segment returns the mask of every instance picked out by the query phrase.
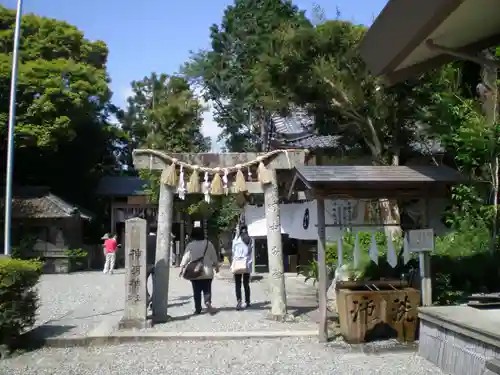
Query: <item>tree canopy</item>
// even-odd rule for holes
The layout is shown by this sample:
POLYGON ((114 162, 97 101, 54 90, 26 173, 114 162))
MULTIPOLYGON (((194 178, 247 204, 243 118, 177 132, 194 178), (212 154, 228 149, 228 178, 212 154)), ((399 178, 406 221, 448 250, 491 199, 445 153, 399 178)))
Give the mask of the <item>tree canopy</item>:
MULTIPOLYGON (((42 185, 51 187, 54 192, 78 204, 93 208, 95 199, 87 193, 94 190, 101 175, 119 172, 115 154, 119 152, 118 144, 127 139, 121 131, 111 124, 110 118, 117 110, 110 102, 112 94, 109 88, 110 81, 106 68, 108 49, 103 41, 87 41, 81 31, 65 22, 30 14, 23 16, 16 106, 15 157, 14 182, 19 185, 42 185)), ((5 164, 9 95, 15 12, 0 6, 0 133, 2 148, 1 171, 5 176, 5 164)))
POLYGON ((254 121, 259 123, 265 120, 265 113, 269 108, 279 106, 278 98, 269 98, 259 87, 262 77, 257 77, 252 74, 262 54, 273 54, 272 34, 286 23, 297 27, 310 24, 303 12, 289 1, 279 1, 259 0, 255 1, 238 0, 226 8, 220 25, 213 24, 210 29, 211 49, 195 54, 182 70, 190 81, 202 88, 206 98, 214 103, 215 119, 220 126, 228 147, 232 151, 253 150, 259 142, 259 131, 252 126, 254 121))
MULTIPOLYGON (((17 100, 15 183, 21 185, 48 185, 56 193, 74 202, 92 208, 97 202, 88 192, 94 190, 97 180, 105 174, 126 173, 122 163, 130 165, 130 150, 135 147, 166 149, 172 152, 199 152, 209 150, 211 145, 201 130, 205 101, 211 101, 228 151, 257 151, 262 143, 261 129, 268 127, 271 114, 278 112, 285 115, 298 106, 315 118, 314 127, 318 133, 340 135, 344 147, 352 157, 369 156, 375 164, 403 164, 413 156, 444 154, 441 159, 474 178, 495 185, 491 170, 495 168, 498 151, 497 142, 490 141, 498 134, 498 126, 485 117, 475 88, 481 79, 479 66, 466 62, 453 63, 391 87, 384 86, 380 79, 370 74, 359 54, 359 46, 367 27, 342 20, 341 15, 329 20, 317 6, 313 21, 307 18, 304 12, 288 0, 235 0, 224 12, 221 22, 210 27, 210 48, 193 54, 183 67, 181 75, 155 73, 131 83, 133 93, 124 109, 117 109, 111 102, 110 80, 106 66, 108 50, 104 41, 88 41, 80 30, 64 22, 30 14, 23 17, 17 100), (113 123, 116 116, 120 126, 113 123), (203 100, 195 93, 202 92, 203 100)), ((5 174, 5 162, 10 79, 15 12, 0 6, 0 112, 2 149, 1 172, 5 174)), ((470 202, 489 201, 491 194, 485 190, 466 196, 470 202)))
POLYGON ((122 129, 128 133, 133 147, 162 149, 171 152, 201 152, 210 150, 210 139, 204 137, 201 131, 203 112, 206 110, 199 99, 195 96, 188 83, 183 77, 152 73, 149 77, 131 83, 133 95, 128 98, 127 108, 120 114, 119 118, 122 125, 122 129))
MULTIPOLYGON (((287 113, 297 107, 304 109, 315 119, 314 126, 318 133, 340 135, 350 157, 369 156, 375 164, 404 164, 414 156, 427 156, 436 164, 442 161, 484 180, 485 171, 498 154, 498 146, 490 141, 497 129, 486 121, 479 106, 476 85, 480 82, 479 67, 467 62, 449 64, 402 83, 388 87, 377 77, 371 75, 360 56, 359 46, 367 27, 342 20, 340 12, 334 19, 326 19, 321 9, 315 9, 316 18, 312 21, 308 20, 302 11, 286 0, 236 0, 233 5, 227 7, 220 24, 211 26, 211 48, 193 55, 191 61, 184 66, 184 73, 188 79, 203 87, 208 98, 215 103, 216 117, 229 150, 236 151, 251 149, 259 139, 259 125, 266 124, 266 117, 273 112, 287 113)), ((470 201, 488 201, 483 193, 478 197, 461 197, 470 201)))

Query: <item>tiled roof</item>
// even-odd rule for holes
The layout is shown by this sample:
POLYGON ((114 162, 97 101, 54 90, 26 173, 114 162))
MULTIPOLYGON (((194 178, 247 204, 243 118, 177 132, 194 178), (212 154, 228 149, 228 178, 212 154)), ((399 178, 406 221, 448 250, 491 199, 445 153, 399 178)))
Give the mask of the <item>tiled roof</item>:
POLYGON ((143 180, 138 177, 132 176, 105 176, 100 180, 97 190, 97 194, 103 196, 114 196, 118 197, 133 196, 137 196, 146 195, 145 188, 149 182, 143 180))
POLYGON ((69 203, 57 196, 51 193, 47 187, 23 187, 14 189, 12 204, 12 217, 15 219, 25 219, 42 218, 53 219, 70 217, 78 213, 84 219, 88 220, 92 219, 93 214, 75 205, 69 203))
POLYGON ((277 114, 271 115, 271 120, 274 127, 274 136, 273 143, 280 148, 297 148, 318 149, 338 147, 341 136, 333 136, 329 135, 325 136, 315 134, 314 125, 314 117, 310 115, 304 109, 293 109, 290 114, 284 117, 277 114))
POLYGON ((457 171, 451 168, 444 166, 358 166, 336 165, 334 166, 306 166, 296 168, 298 174, 303 182, 314 183, 345 182, 416 182, 459 182, 464 181, 464 177, 457 171))
POLYGON ((271 115, 271 120, 275 128, 275 132, 281 134, 298 134, 306 132, 311 132, 314 124, 314 118, 310 115, 304 110, 300 109, 293 109, 290 114, 285 117, 275 114, 271 115))
POLYGON ((278 144, 278 147, 283 148, 310 149, 321 149, 334 148, 339 147, 339 141, 341 138, 341 136, 336 136, 330 135, 324 136, 320 136, 314 134, 308 135, 296 139, 286 140, 283 139, 281 140, 278 139, 274 141, 278 144))

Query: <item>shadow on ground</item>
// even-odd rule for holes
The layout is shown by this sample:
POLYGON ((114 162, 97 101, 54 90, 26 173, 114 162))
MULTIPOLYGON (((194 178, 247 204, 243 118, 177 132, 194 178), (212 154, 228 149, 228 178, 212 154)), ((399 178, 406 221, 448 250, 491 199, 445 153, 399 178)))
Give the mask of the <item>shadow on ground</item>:
POLYGON ((76 326, 72 325, 41 325, 31 330, 20 336, 18 340, 12 344, 12 352, 25 352, 37 350, 41 348, 45 345, 47 339, 53 338, 64 334, 76 328, 76 326))

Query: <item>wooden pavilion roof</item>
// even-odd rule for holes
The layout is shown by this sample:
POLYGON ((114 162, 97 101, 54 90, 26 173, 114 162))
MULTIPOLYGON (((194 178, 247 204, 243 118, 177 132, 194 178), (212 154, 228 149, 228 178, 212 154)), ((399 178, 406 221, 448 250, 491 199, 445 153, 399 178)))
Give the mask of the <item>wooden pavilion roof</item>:
POLYGON ((295 175, 289 191, 298 190, 309 191, 313 197, 323 198, 336 197, 346 197, 364 199, 389 198, 434 198, 447 196, 451 185, 466 182, 465 178, 458 172, 451 168, 444 166, 358 166, 337 165, 333 166, 305 166, 295 168, 295 175))
POLYGON ((385 76, 392 83, 404 80, 422 73, 454 59, 451 55, 431 47, 436 46, 464 53, 474 54, 486 48, 500 44, 500 16, 498 0, 421 0, 417 1, 401 0, 389 0, 387 4, 368 31, 361 45, 361 54, 373 74, 385 76))

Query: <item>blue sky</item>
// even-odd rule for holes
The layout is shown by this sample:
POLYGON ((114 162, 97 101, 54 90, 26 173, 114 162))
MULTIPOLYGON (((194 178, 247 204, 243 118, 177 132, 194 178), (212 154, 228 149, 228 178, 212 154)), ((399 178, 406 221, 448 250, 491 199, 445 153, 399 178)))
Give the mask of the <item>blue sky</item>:
MULTIPOLYGON (((82 30, 87 38, 93 40, 100 39, 107 43, 109 50, 108 68, 112 81, 113 103, 123 107, 130 92, 130 82, 144 77, 152 72, 174 73, 189 56, 189 51, 205 48, 209 45, 209 28, 211 24, 220 22, 225 7, 233 2, 232 0, 143 0, 139 1, 123 0, 88 0, 84 1, 64 0, 24 0, 24 13, 32 12, 40 15, 67 21, 82 30)), ((335 17, 337 8, 341 10, 342 18, 358 23, 369 25, 385 5, 386 0, 297 0, 293 2, 302 9, 311 11, 316 3, 324 10, 327 17, 331 18, 335 17)), ((217 138, 218 129, 208 111, 205 116, 203 130, 206 136, 217 138)), ((17 0, 3 0, 1 4, 14 9, 17 0)))

